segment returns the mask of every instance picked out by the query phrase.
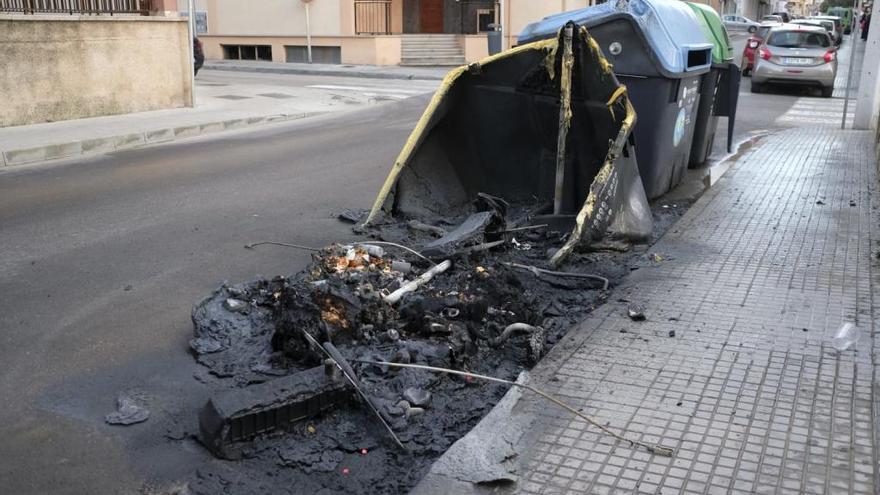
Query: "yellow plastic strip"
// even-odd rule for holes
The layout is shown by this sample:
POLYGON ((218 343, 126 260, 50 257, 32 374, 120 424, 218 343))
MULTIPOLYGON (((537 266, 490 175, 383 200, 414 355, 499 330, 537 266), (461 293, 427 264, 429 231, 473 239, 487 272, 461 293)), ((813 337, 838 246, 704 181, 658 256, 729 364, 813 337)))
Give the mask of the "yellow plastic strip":
POLYGON ((626 115, 618 134, 607 154, 603 166, 593 181, 588 196, 576 218, 576 223, 564 246, 553 255, 550 261, 551 267, 557 267, 572 253, 574 249, 582 240, 587 222, 593 218, 598 200, 595 190, 599 188, 593 186, 601 186, 606 183, 611 176, 615 162, 622 150, 635 122, 636 114, 629 100, 625 100, 626 104, 626 115))
POLYGON ((627 89, 625 85, 620 85, 614 92, 609 99, 606 105, 610 107, 615 103, 616 103, 619 98, 627 93, 627 89))

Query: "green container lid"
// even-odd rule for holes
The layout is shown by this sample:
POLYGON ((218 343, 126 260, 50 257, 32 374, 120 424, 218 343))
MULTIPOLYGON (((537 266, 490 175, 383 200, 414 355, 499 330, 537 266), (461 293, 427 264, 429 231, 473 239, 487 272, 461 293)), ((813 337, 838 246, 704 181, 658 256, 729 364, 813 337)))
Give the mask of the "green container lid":
POLYGON ((733 60, 733 48, 726 30, 718 13, 710 6, 703 4, 690 2, 686 2, 694 12, 699 20, 705 36, 713 45, 712 53, 713 63, 724 63, 733 60))

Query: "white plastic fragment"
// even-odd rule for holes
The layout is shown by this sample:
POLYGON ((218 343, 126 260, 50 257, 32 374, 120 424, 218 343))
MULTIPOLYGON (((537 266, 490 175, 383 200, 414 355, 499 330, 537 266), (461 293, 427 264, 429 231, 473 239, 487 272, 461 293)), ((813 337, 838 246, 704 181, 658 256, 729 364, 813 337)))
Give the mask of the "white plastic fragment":
POLYGON ((405 295, 416 290, 422 285, 430 281, 436 275, 444 272, 452 266, 451 260, 446 260, 441 263, 429 269, 417 278, 402 285, 401 287, 384 297, 385 301, 390 304, 395 304, 405 295))

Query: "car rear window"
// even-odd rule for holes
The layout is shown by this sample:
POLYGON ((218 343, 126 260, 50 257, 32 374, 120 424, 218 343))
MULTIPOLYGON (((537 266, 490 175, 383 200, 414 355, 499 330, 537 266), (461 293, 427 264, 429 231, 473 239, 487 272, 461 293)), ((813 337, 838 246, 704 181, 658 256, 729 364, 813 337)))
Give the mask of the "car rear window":
POLYGON ((760 27, 757 32, 757 36, 763 39, 766 39, 767 35, 771 28, 769 27, 760 27))
POLYGON ((794 21, 793 24, 804 25, 810 26, 823 27, 827 31, 833 30, 833 23, 825 23, 817 21, 794 21))
POLYGON ((768 45, 783 48, 822 48, 830 46, 830 42, 828 36, 820 33, 800 31, 778 31, 771 34, 767 42, 768 45))
POLYGON ((826 20, 834 24, 835 28, 837 27, 840 21, 837 19, 832 19, 820 17, 816 17, 816 19, 826 20))

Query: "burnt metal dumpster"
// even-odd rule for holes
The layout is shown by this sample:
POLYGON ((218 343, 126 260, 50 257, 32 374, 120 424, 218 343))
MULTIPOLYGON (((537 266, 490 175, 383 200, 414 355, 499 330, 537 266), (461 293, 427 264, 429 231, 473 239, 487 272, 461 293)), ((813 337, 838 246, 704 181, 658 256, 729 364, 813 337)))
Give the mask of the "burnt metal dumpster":
POLYGON ((400 219, 412 219, 434 224, 464 218, 478 197, 500 197, 512 209, 532 211, 545 224, 564 225, 570 232, 563 247, 550 255, 550 265, 558 265, 578 246, 604 235, 610 229, 624 236, 643 237, 651 234, 652 222, 630 138, 636 116, 626 92, 587 30, 572 23, 562 26, 556 37, 516 47, 468 66, 453 69, 444 79, 396 160, 364 224, 369 227, 400 219))
POLYGON ((527 26, 518 37, 519 42, 529 42, 553 36, 560 26, 570 21, 586 26, 613 67, 618 78, 626 87, 639 118, 634 131, 635 147, 641 176, 649 198, 657 198, 681 182, 688 166, 700 93, 701 77, 710 71, 712 45, 706 40, 696 15, 687 5, 677 0, 620 0, 551 16, 527 26))
POLYGON ((699 20, 705 36, 713 42, 711 70, 702 76, 699 102, 689 164, 691 168, 700 167, 705 163, 712 150, 720 116, 728 117, 727 151, 731 152, 732 140, 741 74, 739 67, 734 62, 733 48, 724 25, 715 10, 707 5, 687 2, 699 20))

